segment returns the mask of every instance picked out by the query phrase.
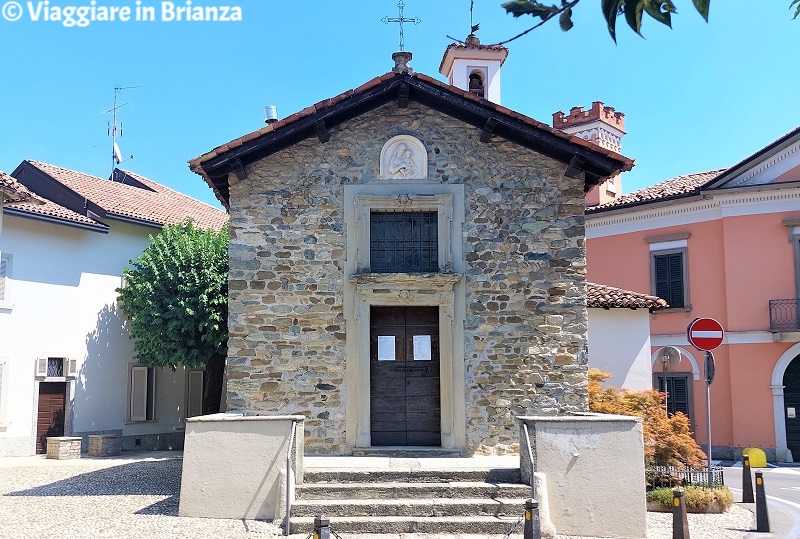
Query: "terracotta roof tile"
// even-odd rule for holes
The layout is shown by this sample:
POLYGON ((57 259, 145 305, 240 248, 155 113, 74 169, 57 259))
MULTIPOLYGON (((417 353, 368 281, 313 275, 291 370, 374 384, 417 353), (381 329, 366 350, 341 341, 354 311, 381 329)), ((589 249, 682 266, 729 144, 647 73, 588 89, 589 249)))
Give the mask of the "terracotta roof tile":
POLYGON ((91 225, 95 228, 105 230, 109 229, 106 225, 59 205, 54 202, 45 199, 42 204, 24 204, 18 203, 6 205, 4 209, 12 209, 24 213, 31 214, 32 216, 39 215, 87 225, 91 225))
POLYGON ((706 172, 685 175, 663 181, 659 183, 621 196, 612 201, 599 205, 590 207, 586 209, 587 214, 600 210, 614 209, 672 198, 697 192, 701 186, 707 183, 727 169, 720 169, 706 172))
MULTIPOLYGON (((498 44, 483 45, 481 44, 474 45, 469 43, 454 42, 447 46, 444 53, 439 68, 439 72, 443 69, 446 56, 451 49, 476 49, 505 51, 508 52, 508 48, 502 45, 498 44)), ((501 62, 501 66, 505 61, 505 57, 501 62)))
POLYGON ((179 224, 191 217, 198 226, 219 229, 229 220, 225 212, 138 175, 131 176, 154 190, 145 189, 115 181, 103 179, 87 174, 40 162, 29 161, 30 164, 47 174, 70 189, 101 207, 110 215, 150 222, 157 225, 170 224, 179 224))
POLYGON ((633 309, 642 308, 646 308, 651 312, 669 307, 666 301, 658 297, 635 292, 614 287, 587 282, 587 307, 592 308, 602 308, 606 309, 615 308, 628 308, 633 309))
POLYGON ((11 203, 43 204, 46 202, 26 187, 18 182, 17 180, 4 172, 0 171, 0 192, 6 204, 11 203))
MULTIPOLYGON (((393 72, 389 72, 368 81, 353 90, 349 90, 302 110, 257 131, 250 133, 218 147, 189 161, 189 166, 191 170, 203 175, 201 164, 225 153, 247 141, 251 140, 272 131, 279 129, 313 113, 321 111, 339 102, 359 94, 399 75, 393 72)), ((634 161, 617 153, 565 132, 479 97, 470 92, 442 82, 422 73, 413 73, 413 77, 489 107, 534 127, 549 132, 576 144, 624 163, 621 171, 627 171, 633 167, 634 161)))

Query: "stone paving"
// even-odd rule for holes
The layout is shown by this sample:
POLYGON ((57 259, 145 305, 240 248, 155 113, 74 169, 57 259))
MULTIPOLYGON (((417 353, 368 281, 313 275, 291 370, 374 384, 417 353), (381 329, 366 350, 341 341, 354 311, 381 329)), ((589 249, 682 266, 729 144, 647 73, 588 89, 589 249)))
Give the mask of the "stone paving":
MULTIPOLYGON (((177 517, 182 458, 180 452, 161 452, 135 455, 129 454, 114 458, 83 458, 75 460, 48 460, 41 457, 8 458, 0 459, 0 538, 27 539, 45 539, 146 538, 173 539, 277 537, 282 532, 276 527, 266 522, 177 517)), ((724 515, 688 515, 692 539, 739 539, 752 528, 753 516, 749 510, 736 506, 724 515)), ((671 539, 671 514, 648 513, 648 539, 671 539)), ((454 535, 450 539, 487 539, 483 536, 454 535)), ((424 539, 420 534, 405 534, 401 539, 424 539)), ((292 539, 305 539, 306 535, 292 535, 292 539)), ((520 530, 511 537, 521 538, 520 530)), ((341 539, 356 539, 351 534, 341 539)))

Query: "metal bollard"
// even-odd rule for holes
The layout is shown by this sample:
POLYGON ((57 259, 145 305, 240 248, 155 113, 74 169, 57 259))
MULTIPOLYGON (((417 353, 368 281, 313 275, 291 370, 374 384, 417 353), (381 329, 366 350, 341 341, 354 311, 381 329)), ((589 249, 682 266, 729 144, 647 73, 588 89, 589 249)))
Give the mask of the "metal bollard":
POLYGON ((770 532, 770 525, 763 479, 763 472, 758 471, 755 473, 756 481, 756 491, 755 495, 756 511, 756 518, 757 532, 770 532))
POLYGON ((327 517, 321 515, 316 517, 315 516, 314 525, 313 539, 330 539, 330 519, 327 517))
POLYGON ((533 499, 528 499, 525 503, 525 518, 523 539, 541 539, 541 531, 538 506, 538 501, 533 499))
POLYGON ((743 463, 743 469, 742 488, 743 492, 742 499, 742 503, 754 503, 754 499, 750 460, 748 455, 743 455, 742 459, 743 463))
POLYGON ((687 513, 683 491, 679 489, 673 489, 673 539, 690 539, 687 513))

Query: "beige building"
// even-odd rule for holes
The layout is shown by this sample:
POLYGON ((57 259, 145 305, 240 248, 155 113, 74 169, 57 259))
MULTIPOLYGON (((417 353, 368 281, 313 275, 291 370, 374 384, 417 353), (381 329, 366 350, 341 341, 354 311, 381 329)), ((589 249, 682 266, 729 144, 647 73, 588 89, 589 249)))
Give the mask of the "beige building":
POLYGON ((508 52, 504 47, 481 46, 472 35, 466 45, 454 44, 446 50, 441 69, 451 85, 410 70, 411 53, 396 53, 394 70, 191 160, 191 168, 205 179, 231 214, 229 305, 228 408, 306 416, 305 448, 312 453, 346 454, 383 447, 439 447, 469 454, 517 451, 518 437, 514 416, 584 411, 587 399, 585 256, 583 215, 585 191, 633 164, 628 158, 500 106, 500 68, 508 52))

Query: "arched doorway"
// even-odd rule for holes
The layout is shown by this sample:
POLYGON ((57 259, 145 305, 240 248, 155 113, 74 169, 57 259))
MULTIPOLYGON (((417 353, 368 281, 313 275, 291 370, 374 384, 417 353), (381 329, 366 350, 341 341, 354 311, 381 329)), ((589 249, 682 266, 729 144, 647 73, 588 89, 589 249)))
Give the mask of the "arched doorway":
POLYGON ((783 375, 784 397, 784 417, 786 433, 787 446, 795 458, 800 455, 800 356, 796 356, 787 367, 783 375))

